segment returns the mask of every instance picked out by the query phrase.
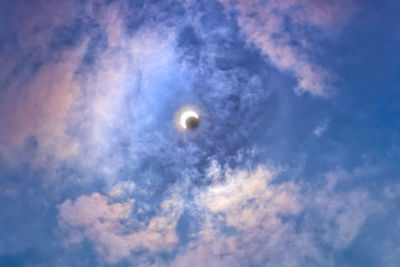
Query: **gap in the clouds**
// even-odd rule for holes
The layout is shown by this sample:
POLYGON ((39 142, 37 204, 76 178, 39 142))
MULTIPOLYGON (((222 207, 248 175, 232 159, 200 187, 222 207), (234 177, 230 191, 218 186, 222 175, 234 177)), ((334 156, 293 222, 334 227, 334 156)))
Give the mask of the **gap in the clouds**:
POLYGON ((33 249, 30 249, 26 250, 22 251, 24 252, 6 254, 4 255, 0 255, 0 266, 5 266, 12 267, 23 266, 27 263, 32 264, 40 264, 44 262, 44 256, 42 255, 38 255, 33 249))
POLYGON ((128 11, 127 15, 124 19, 124 23, 125 29, 126 34, 131 37, 135 35, 140 29, 144 25, 148 26, 158 23, 163 23, 167 27, 173 27, 177 22, 173 20, 177 20, 184 15, 185 11, 182 5, 179 1, 170 1, 172 0, 164 1, 155 0, 149 1, 130 1, 121 1, 126 3, 128 7, 128 11))
POLYGON ((82 40, 86 34, 87 30, 91 28, 91 25, 87 23, 84 19, 80 18, 73 18, 68 24, 60 26, 53 31, 53 35, 52 40, 50 45, 51 49, 56 50, 66 49, 76 47, 82 40))
POLYGON ((30 53, 25 55, 18 59, 14 66, 10 71, 7 76, 2 82, 1 87, 5 92, 7 88, 14 87, 17 91, 22 91, 24 86, 25 86, 34 79, 40 70, 40 69, 45 63, 45 59, 40 53, 37 55, 30 53), (18 78, 18 82, 14 81, 18 78))
POLYGON ((183 53, 182 54, 185 60, 190 62, 190 63, 195 65, 199 64, 201 48, 203 45, 202 41, 196 33, 194 28, 191 26, 185 26, 181 31, 178 36, 178 49, 182 49, 183 53))
POLYGON ((96 32, 90 40, 87 47, 87 50, 84 56, 82 64, 84 69, 85 68, 89 68, 90 69, 95 64, 96 60, 101 54, 104 50, 105 51, 108 45, 106 33, 100 29, 96 31, 96 32))
POLYGON ((335 263, 342 266, 345 262, 355 266, 393 266, 397 265, 399 259, 400 259, 396 249, 391 249, 400 237, 397 221, 398 216, 397 215, 400 209, 400 205, 394 205, 392 203, 384 205, 384 210, 379 211, 375 216, 369 216, 358 234, 348 247, 343 250, 334 252, 335 263))
POLYGON ((201 220, 194 212, 188 209, 189 210, 185 210, 179 219, 177 223, 176 230, 176 232, 179 238, 179 245, 181 246, 185 246, 195 238, 194 234, 198 232, 201 228, 202 221, 201 220))
POLYGON ((0 196, 1 209, 3 213, 2 219, 0 221, 0 227, 3 231, 2 236, 1 253, 3 257, 0 261, 12 263, 20 257, 23 262, 38 263, 45 262, 49 260, 45 255, 48 251, 60 250, 59 244, 56 244, 57 236, 55 233, 57 224, 56 221, 57 210, 53 203, 57 203, 57 197, 54 197, 54 188, 50 187, 42 179, 44 172, 33 172, 22 169, 16 170, 8 170, 2 167, 3 175, 8 179, 0 179, 1 187, 4 193, 0 196), (7 247, 3 246, 7 243, 7 247))
MULTIPOLYGON (((338 82, 337 93, 332 100, 329 128, 325 135, 332 144, 329 154, 332 159, 337 158, 336 162, 345 168, 351 169, 359 165, 367 165, 378 166, 385 162, 394 162, 400 156, 393 153, 399 129, 398 118, 400 114, 400 107, 393 100, 399 98, 398 89, 400 85, 398 78, 399 63, 395 55, 400 42, 397 34, 398 30, 393 21, 399 21, 395 11, 398 4, 396 1, 388 1, 385 5, 372 1, 367 1, 359 10, 357 15, 341 34, 339 39, 330 43, 328 48, 331 53, 326 53, 322 59, 331 65, 332 70, 342 79, 338 82)), ((385 175, 381 179, 392 180, 385 175)))

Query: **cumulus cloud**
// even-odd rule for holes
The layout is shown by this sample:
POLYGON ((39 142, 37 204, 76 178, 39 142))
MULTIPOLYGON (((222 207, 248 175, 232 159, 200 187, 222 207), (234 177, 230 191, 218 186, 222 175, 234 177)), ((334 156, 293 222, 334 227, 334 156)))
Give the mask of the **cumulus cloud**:
POLYGON ((325 68, 312 61, 307 51, 313 50, 313 44, 309 42, 307 36, 308 32, 304 29, 316 28, 323 31, 328 31, 333 29, 342 27, 347 22, 354 11, 354 6, 353 1, 327 1, 313 0, 301 1, 297 0, 277 1, 268 1, 254 0, 250 1, 234 0, 218 0, 228 8, 235 8, 238 12, 238 22, 243 32, 250 42, 260 49, 268 58, 270 62, 280 69, 286 71, 290 71, 294 74, 298 81, 298 85, 297 92, 308 92, 314 95, 326 95, 332 87, 332 76, 325 68), (294 23, 291 27, 289 23, 294 23))
MULTIPOLYGON (((145 257, 133 261, 144 265, 171 266, 220 266, 224 265, 245 266, 264 264, 286 266, 302 266, 306 264, 312 266, 327 265, 332 254, 349 246, 361 229, 367 218, 378 209, 379 204, 372 200, 365 190, 342 191, 340 185, 351 178, 351 174, 340 170, 327 173, 321 186, 317 187, 305 182, 278 181, 279 169, 260 165, 254 169, 219 169, 214 165, 209 168, 212 176, 218 174, 222 179, 215 180, 208 187, 196 189, 192 198, 180 198, 188 187, 181 183, 173 191, 172 198, 167 198, 161 203, 161 208, 147 224, 137 222, 140 227, 135 231, 135 214, 131 213, 134 200, 130 198, 124 202, 117 202, 109 195, 94 194, 81 196, 74 201, 66 200, 59 208, 58 220, 60 225, 69 235, 70 243, 81 242, 85 237, 91 241, 99 254, 109 262, 116 262, 131 255, 133 251, 145 250, 151 252, 163 251, 172 253, 174 260, 169 264, 161 258, 148 262, 145 257), (177 247, 178 241, 177 223, 182 216, 184 207, 188 208, 196 215, 193 222, 201 225, 197 232, 192 233, 192 238, 186 247, 177 247)), ((131 184, 120 184, 115 186, 112 192, 117 191, 122 187, 130 191, 131 184)))
POLYGON ((152 218, 146 225, 141 225, 139 222, 131 221, 131 227, 139 228, 139 230, 133 230, 125 225, 129 220, 133 220, 132 208, 135 202, 133 199, 129 199, 125 202, 113 202, 110 196, 97 193, 90 195, 85 195, 78 197, 75 201, 67 200, 59 206, 58 222, 61 228, 65 230, 68 235, 68 242, 71 244, 82 242, 85 238, 92 242, 99 255, 109 262, 116 262, 129 255, 133 251, 147 250, 153 252, 171 250, 178 241, 178 238, 175 231, 177 221, 181 214, 182 210, 180 200, 175 198, 164 200, 158 214, 152 218))
POLYGON ((198 195, 199 205, 204 207, 205 222, 202 229, 198 234, 198 239, 192 242, 187 249, 179 254, 172 265, 177 266, 187 266, 191 265, 202 266, 247 266, 265 264, 275 266, 319 266, 329 264, 329 257, 334 251, 347 247, 359 232, 367 217, 376 210, 377 206, 364 190, 345 192, 337 191, 337 185, 344 179, 348 178, 349 174, 337 171, 326 174, 324 187, 307 189, 308 185, 289 182, 280 183, 276 181, 274 172, 265 167, 261 166, 253 171, 240 170, 236 171, 228 170, 224 181, 214 184, 198 195))
POLYGON ((133 193, 135 186, 136 185, 132 182, 130 181, 123 181, 118 183, 112 187, 109 193, 110 196, 116 198, 125 197, 123 196, 128 196, 133 193))

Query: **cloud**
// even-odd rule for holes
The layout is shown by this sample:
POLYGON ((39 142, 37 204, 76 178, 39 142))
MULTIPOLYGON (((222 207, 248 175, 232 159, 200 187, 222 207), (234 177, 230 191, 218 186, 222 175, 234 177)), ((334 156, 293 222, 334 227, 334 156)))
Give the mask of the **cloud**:
POLYGON ((320 137, 328 128, 328 121, 324 121, 318 125, 314 130, 313 132, 316 136, 320 137))
POLYGON ((97 193, 92 194, 80 196, 75 201, 67 200, 62 203, 59 207, 58 222, 60 227, 65 230, 68 235, 68 241, 70 244, 79 243, 86 239, 92 242, 98 254, 104 258, 108 262, 116 262, 130 255, 132 251, 136 251, 147 250, 153 252, 169 251, 175 246, 178 240, 175 230, 177 222, 181 214, 181 203, 179 199, 170 198, 162 202, 158 215, 153 217, 145 226, 133 219, 132 209, 135 202, 134 199, 129 199, 125 202, 113 202, 110 196, 97 193), (139 230, 134 230, 126 227, 126 223, 129 223, 139 230))
POLYGON ((313 50, 313 44, 309 42, 307 35, 311 29, 315 28, 319 30, 326 31, 342 27, 349 19, 354 11, 354 6, 353 1, 328 1, 312 0, 302 1, 298 0, 278 1, 267 1, 255 0, 249 1, 235 0, 218 0, 229 9, 234 7, 238 12, 237 20, 241 29, 249 41, 259 48, 263 54, 267 56, 271 63, 281 70, 293 72, 298 81, 298 88, 295 90, 300 93, 305 92, 320 96, 327 95, 332 87, 332 75, 323 67, 313 62, 308 52, 313 50))
MULTIPOLYGON (((295 191, 297 190, 293 184, 287 183, 279 187, 267 186, 271 181, 272 177, 271 173, 264 168, 260 167, 250 174, 246 171, 241 171, 234 174, 226 172, 224 184, 217 184, 211 187, 205 192, 201 193, 200 198, 205 204, 209 211, 216 214, 223 213, 227 226, 235 227, 237 229, 246 229, 258 226, 264 220, 263 216, 268 216, 268 213, 295 214, 299 211, 298 201, 296 201, 297 195, 295 191)), ((271 215, 276 217, 276 214, 271 215)))
MULTIPOLYGON (((0 154, 2 158, 14 163, 26 158, 24 150, 30 149, 34 151, 27 160, 38 167, 47 166, 56 166, 73 162, 83 168, 103 166, 105 176, 117 169, 121 165, 120 153, 114 153, 115 157, 107 160, 110 164, 102 162, 106 156, 115 146, 132 127, 132 120, 143 119, 145 125, 150 113, 144 110, 151 100, 148 90, 159 90, 162 82, 157 83, 158 78, 166 78, 169 74, 167 67, 171 67, 173 59, 172 35, 167 31, 160 30, 150 30, 144 26, 132 37, 126 35, 124 22, 126 14, 120 10, 123 4, 118 3, 96 9, 93 4, 87 4, 82 7, 78 5, 48 3, 40 0, 38 4, 53 15, 41 17, 36 8, 21 8, 21 2, 15 3, 10 12, 23 13, 34 12, 27 20, 15 21, 15 27, 28 31, 13 49, 0 51, 0 57, 9 63, 0 78, 0 83, 5 86, 0 95, 0 154), (118 139, 113 131, 128 121, 127 130, 118 135, 118 139), (90 18, 80 18, 81 14, 73 15, 72 9, 82 9, 90 18), (35 30, 39 29, 44 36, 36 40, 35 30), (60 10, 64 7, 68 15, 57 16, 60 10), (105 34, 105 45, 98 39, 105 34), (132 102, 127 103, 128 97, 132 102), (55 8, 58 12, 51 12, 55 8), (155 51, 161 53, 156 56, 155 51), (135 94, 140 90, 142 94, 135 94)), ((134 129, 143 130, 142 126, 136 124, 134 129)))
MULTIPOLYGON (((58 220, 60 227, 68 233, 70 243, 82 242, 85 237, 91 241, 99 255, 109 262, 114 263, 126 257, 136 264, 164 266, 218 266, 230 264, 234 266, 262 265, 301 266, 305 265, 316 266, 331 264, 330 259, 331 255, 348 247, 360 232, 367 218, 378 210, 380 204, 371 199, 366 190, 360 189, 348 191, 341 188, 352 175, 339 169, 325 174, 323 182, 320 187, 304 182, 278 181, 279 169, 261 165, 253 169, 222 169, 210 164, 210 175, 214 177, 218 171, 222 179, 215 180, 208 187, 195 189, 191 198, 183 197, 188 189, 188 184, 180 183, 171 188, 172 195, 161 202, 161 207, 147 223, 137 221, 132 210, 135 200, 117 201, 109 195, 96 194, 79 196, 75 201, 67 200, 59 206, 58 220), (188 244, 179 248, 178 230, 177 225, 183 213, 184 207, 195 215, 192 222, 200 225, 199 229, 192 233, 188 244), (153 252, 169 253, 174 261, 168 262, 153 252), (144 256, 135 259, 131 258, 132 252, 147 251, 144 256), (147 255, 152 255, 152 261, 146 261, 147 255)), ((119 183, 113 189, 123 188, 130 191, 131 184, 119 183)))
MULTIPOLYGON (((80 171, 96 172, 112 184, 111 179, 117 171, 128 165, 137 170, 143 167, 143 162, 152 158, 158 158, 152 164, 164 165, 165 160, 171 161, 169 171, 177 178, 187 166, 202 165, 211 157, 222 159, 248 143, 247 130, 235 130, 235 134, 227 135, 223 132, 236 128, 244 122, 253 123, 250 119, 259 111, 251 108, 257 101, 269 97, 271 80, 263 77, 256 71, 245 69, 246 64, 253 64, 256 59, 247 60, 242 52, 243 46, 226 23, 220 24, 211 38, 205 31, 204 25, 184 20, 186 14, 177 12, 174 17, 166 17, 165 5, 147 5, 140 7, 117 1, 106 5, 101 1, 94 3, 67 5, 66 10, 80 10, 76 15, 45 18, 41 20, 39 15, 31 17, 32 22, 26 23, 45 29, 45 38, 40 38, 40 53, 32 53, 37 48, 26 43, 20 54, 36 56, 17 59, 24 71, 13 73, 16 66, 12 65, 2 81, 6 89, 1 92, 1 110, 0 119, 5 122, 0 127, 0 154, 17 162, 27 145, 35 151, 27 159, 39 167, 69 164, 80 171), (176 132, 172 122, 176 111, 188 104, 198 107, 204 119, 197 132, 196 139, 191 140, 176 132), (131 14, 141 13, 147 10, 157 18, 148 23, 137 21, 133 27, 131 14), (225 49, 219 43, 224 37, 232 41, 235 53, 225 49), (198 62, 194 64, 192 58, 199 54, 198 62), (227 146, 214 146, 219 142, 225 142, 227 146), (217 63, 232 59, 232 63, 217 63), (236 61, 244 63, 240 66, 235 66, 236 61), (171 23, 183 19, 185 23, 171 23), (36 65, 33 69, 26 66, 36 65), (262 95, 261 90, 268 93, 262 95)), ((39 2, 51 10, 54 4, 46 5, 45 1, 39 2)), ((220 9, 215 15, 224 16, 220 9)), ((35 34, 24 36, 30 40, 35 34)), ((172 5, 168 11, 176 11, 172 5)))
POLYGON ((72 51, 65 52, 61 57, 62 61, 49 64, 41 68, 28 84, 7 87, 2 93, 0 112, 0 119, 2 122, 0 126, 0 151, 5 157, 16 156, 12 153, 11 154, 6 153, 24 145, 26 140, 33 137, 47 155, 63 159, 69 157, 77 153, 78 145, 66 132, 68 128, 66 120, 68 117, 75 100, 81 93, 79 86, 75 79, 75 72, 82 58, 84 47, 72 51))
POLYGON ((132 194, 134 190, 135 186, 135 185, 133 182, 129 181, 121 181, 123 182, 119 182, 110 189, 109 195, 114 198, 124 197, 124 196, 132 194))
MULTIPOLYGON (((261 51, 278 70, 292 73, 299 82, 295 92, 323 96, 331 92, 334 75, 318 59, 314 39, 323 38, 345 26, 354 11, 353 1, 294 0, 248 1, 225 0, 213 1, 157 1, 142 3, 138 1, 54 1, 40 0, 30 7, 23 1, 15 1, 12 25, 16 38, 3 44, 0 39, 0 56, 3 70, 0 74, 0 167, 10 167, 2 159, 20 163, 18 171, 2 174, 5 212, 20 221, 17 234, 11 231, 5 240, 12 240, 15 247, 8 251, 19 252, 27 248, 49 244, 64 257, 77 254, 89 261, 81 264, 91 266, 91 251, 82 245, 88 241, 101 259, 110 264, 127 261, 132 265, 181 266, 243 266, 260 265, 283 266, 335 266, 334 258, 354 243, 371 215, 382 206, 362 185, 349 184, 355 173, 335 169, 318 178, 304 176, 302 182, 285 174, 282 169, 260 164, 254 150, 244 153, 239 152, 252 147, 260 148, 265 155, 275 152, 277 157, 288 158, 300 151, 305 159, 313 154, 302 129, 307 127, 307 134, 324 135, 329 122, 317 125, 295 113, 301 104, 278 90, 292 82, 269 66, 254 48, 243 43, 243 37, 261 51), (58 203, 57 224, 65 235, 66 247, 59 248, 54 237, 46 236, 50 242, 43 241, 41 235, 26 243, 23 237, 32 227, 26 228, 23 221, 27 216, 22 206, 36 196, 44 197, 29 209, 34 216, 42 216, 33 229, 52 231, 47 215, 54 214, 54 202, 58 203), (175 113, 186 105, 195 105, 203 118, 199 129, 191 134, 183 133, 174 128, 175 113), (36 183, 37 176, 48 177, 51 168, 56 168, 53 182, 36 183), (234 10, 241 33, 237 30, 228 13, 223 14, 223 5, 228 12, 234 10), (23 181, 25 174, 32 170, 32 181, 23 181), (24 199, 15 206, 7 204, 18 198, 24 199), (39 184, 47 190, 35 190, 39 184)), ((386 188, 385 197, 395 202, 400 188, 386 188)), ((307 115, 317 104, 311 100, 307 115)), ((387 260, 396 263, 397 254, 387 260)), ((7 248, 9 242, 3 242, 0 247, 7 248)), ((388 242, 385 247, 399 247, 388 242)), ((293 170, 300 177, 301 171, 293 170)))
POLYGON ((239 266, 264 265, 278 266, 318 266, 330 264, 329 259, 334 251, 346 248, 354 239, 361 229, 367 217, 378 209, 375 203, 364 190, 344 192, 340 192, 337 187, 344 179, 349 178, 349 174, 339 171, 330 172, 325 175, 325 185, 320 188, 311 188, 305 183, 284 182, 280 183, 275 181, 276 171, 272 171, 262 165, 252 171, 240 170, 227 170, 224 181, 214 184, 198 195, 199 205, 204 207, 205 222, 196 240, 191 243, 185 251, 178 254, 172 266, 222 266, 226 265, 239 266))

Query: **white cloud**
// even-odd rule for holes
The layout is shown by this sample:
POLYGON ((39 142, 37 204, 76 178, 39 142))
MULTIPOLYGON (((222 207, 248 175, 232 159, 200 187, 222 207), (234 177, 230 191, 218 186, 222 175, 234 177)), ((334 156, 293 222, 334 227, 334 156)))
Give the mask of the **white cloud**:
POLYGON ((320 136, 328 129, 328 122, 326 121, 317 126, 314 130, 314 134, 319 137, 320 136))

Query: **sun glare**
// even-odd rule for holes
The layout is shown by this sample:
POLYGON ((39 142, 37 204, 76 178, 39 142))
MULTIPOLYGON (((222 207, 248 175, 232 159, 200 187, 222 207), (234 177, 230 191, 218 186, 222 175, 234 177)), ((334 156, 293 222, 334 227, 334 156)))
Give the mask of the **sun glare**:
POLYGON ((186 110, 188 111, 183 112, 180 117, 180 125, 183 129, 187 129, 188 128, 187 124, 187 120, 191 118, 193 118, 198 119, 199 117, 197 113, 195 111, 191 110, 186 110))

